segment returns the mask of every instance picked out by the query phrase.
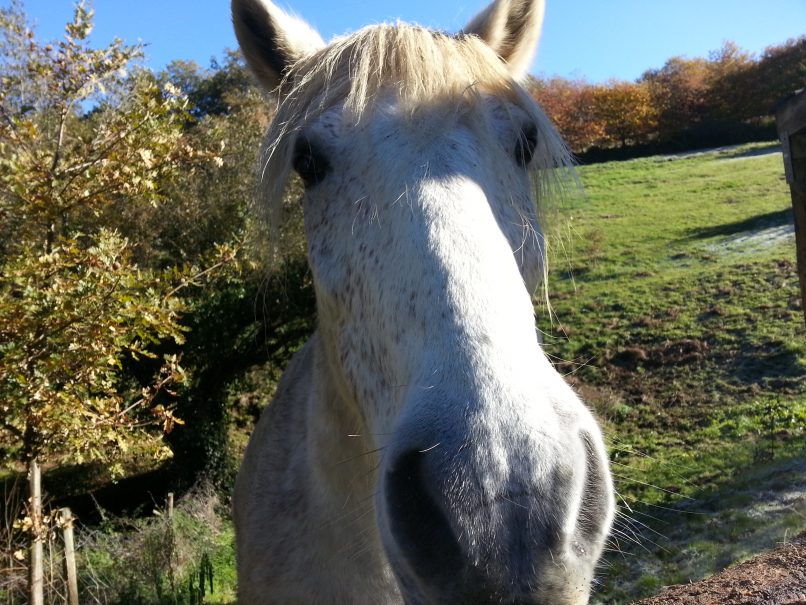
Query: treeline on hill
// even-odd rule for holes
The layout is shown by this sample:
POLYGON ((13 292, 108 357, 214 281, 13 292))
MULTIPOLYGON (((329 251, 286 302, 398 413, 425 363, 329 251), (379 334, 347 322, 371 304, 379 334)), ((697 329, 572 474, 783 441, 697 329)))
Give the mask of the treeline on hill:
POLYGON ((600 84, 562 78, 533 78, 530 83, 532 93, 555 123, 571 148, 583 162, 613 159, 776 138, 772 114, 775 103, 806 84, 806 35, 768 48, 758 58, 742 50, 734 42, 728 42, 705 58, 671 57, 662 68, 647 70, 636 82, 616 81, 600 84))

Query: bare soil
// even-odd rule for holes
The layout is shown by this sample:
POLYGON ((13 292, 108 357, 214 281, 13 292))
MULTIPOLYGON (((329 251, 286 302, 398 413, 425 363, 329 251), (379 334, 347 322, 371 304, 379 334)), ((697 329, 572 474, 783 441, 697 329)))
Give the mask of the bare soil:
POLYGON ((667 587, 659 595, 638 601, 633 605, 806 605, 806 532, 802 532, 795 540, 745 562, 727 569, 707 579, 694 583, 667 587))

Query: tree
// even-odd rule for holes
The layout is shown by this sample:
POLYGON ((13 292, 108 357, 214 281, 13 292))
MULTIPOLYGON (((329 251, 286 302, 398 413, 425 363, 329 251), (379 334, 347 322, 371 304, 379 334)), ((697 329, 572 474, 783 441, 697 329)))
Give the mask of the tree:
POLYGON ((177 401, 177 413, 188 421, 184 430, 173 432, 168 438, 183 477, 200 473, 223 487, 230 487, 240 458, 239 443, 229 443, 233 432, 228 430, 239 414, 232 406, 233 384, 241 384, 255 367, 269 361, 284 365, 283 347, 296 350, 301 333, 307 335, 314 312, 306 262, 301 203, 302 183, 292 177, 283 206, 283 220, 269 233, 254 221, 255 212, 248 212, 255 196, 260 144, 272 115, 273 103, 265 98, 247 71, 240 53, 227 53, 224 60, 205 68, 186 62, 173 62, 161 77, 183 91, 195 103, 194 121, 185 134, 199 147, 212 140, 223 165, 203 164, 171 185, 169 195, 174 200, 138 217, 121 216, 120 229, 127 233, 136 224, 135 230, 155 235, 153 253, 163 259, 178 258, 191 262, 213 242, 235 237, 245 243, 240 247, 242 272, 226 283, 218 280, 214 290, 188 301, 191 306, 185 322, 193 328, 184 347, 183 363, 192 377, 177 401))
POLYGON ((583 80, 568 80, 558 76, 547 80, 534 78, 529 83, 530 92, 552 120, 571 149, 575 152, 582 152, 598 142, 604 135, 606 125, 596 116, 594 101, 594 86, 583 80))
POLYGON ((629 144, 633 145, 646 142, 651 134, 655 132, 658 124, 658 113, 653 104, 649 88, 645 83, 635 83, 619 81, 611 81, 607 85, 593 87, 592 94, 593 113, 604 126, 602 139, 598 145, 605 147, 616 145, 623 147, 629 144))
POLYGON ((709 73, 708 62, 703 59, 687 59, 680 57, 673 57, 666 62, 662 68, 645 72, 638 81, 647 86, 652 99, 652 104, 658 113, 658 129, 661 140, 671 140, 683 130, 703 121, 707 113, 707 103, 709 91, 709 73))
POLYGON ((709 80, 708 111, 712 119, 740 121, 747 118, 747 99, 753 95, 749 89, 750 81, 748 77, 756 65, 751 54, 741 50, 733 41, 726 41, 720 49, 709 53, 708 69, 709 73, 709 80))
POLYGON ((777 102, 802 86, 806 79, 806 35, 796 39, 792 39, 780 45, 768 47, 758 59, 754 60, 748 55, 732 48, 731 43, 727 43, 720 53, 712 58, 716 67, 712 86, 714 93, 716 106, 723 116, 742 121, 763 119, 768 117, 777 102))
MULTIPOLYGON (((168 267, 163 271, 139 267, 132 260, 130 242, 119 233, 102 227, 98 218, 133 206, 155 208, 166 202, 166 189, 188 167, 221 162, 214 153, 193 147, 184 132, 190 118, 187 98, 176 88, 135 67, 142 50, 118 41, 95 51, 88 44, 93 12, 79 1, 61 42, 41 45, 27 25, 18 2, 0 12, 0 268, 0 459, 26 463, 31 477, 32 506, 27 522, 32 535, 31 605, 42 603, 41 568, 43 517, 37 504, 39 464, 96 460, 108 463, 113 474, 121 472, 121 454, 134 452, 159 459, 171 454, 160 437, 178 422, 163 396, 185 377, 176 355, 158 359, 154 347, 166 339, 183 342, 181 287, 199 273, 191 268, 168 267), (126 364, 145 357, 155 360, 147 378, 139 383, 123 371, 126 364)), ((232 256, 224 246, 222 256, 232 256)))

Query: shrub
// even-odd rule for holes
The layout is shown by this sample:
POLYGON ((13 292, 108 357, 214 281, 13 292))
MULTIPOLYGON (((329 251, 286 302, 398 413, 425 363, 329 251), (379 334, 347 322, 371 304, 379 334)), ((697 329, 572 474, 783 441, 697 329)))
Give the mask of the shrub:
POLYGON ((213 560, 230 560, 230 533, 221 521, 219 497, 209 485, 203 484, 193 489, 180 500, 170 516, 166 507, 155 509, 152 515, 137 519, 109 518, 97 529, 84 529, 81 533, 82 542, 79 561, 79 578, 82 602, 127 605, 194 605, 202 603, 204 596, 218 588, 213 560))

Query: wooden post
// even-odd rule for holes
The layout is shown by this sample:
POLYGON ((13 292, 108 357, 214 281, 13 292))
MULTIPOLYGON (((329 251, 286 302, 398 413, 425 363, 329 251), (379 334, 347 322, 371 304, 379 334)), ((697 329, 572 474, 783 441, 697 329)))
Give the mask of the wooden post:
POLYGON ((41 473, 38 461, 34 458, 29 463, 29 474, 31 506, 30 511, 32 526, 32 538, 30 556, 30 576, 29 583, 31 605, 44 605, 43 545, 44 535, 42 517, 41 473))
POLYGON ((806 89, 802 89, 780 102, 776 110, 777 127, 783 150, 786 179, 790 186, 795 224, 796 250, 804 321, 806 321, 806 89))
POLYGON ((174 512, 174 492, 169 492, 167 496, 167 515, 168 519, 172 519, 174 512))
POLYGON ((78 605, 78 589, 73 527, 73 523, 74 519, 69 508, 62 508, 60 512, 61 516, 61 524, 63 533, 65 565, 67 578, 68 598, 68 605, 78 605))

